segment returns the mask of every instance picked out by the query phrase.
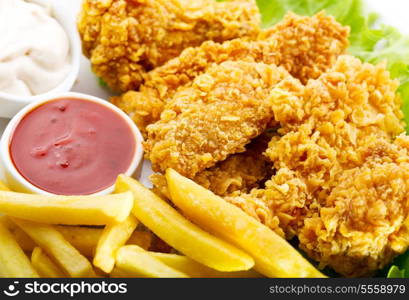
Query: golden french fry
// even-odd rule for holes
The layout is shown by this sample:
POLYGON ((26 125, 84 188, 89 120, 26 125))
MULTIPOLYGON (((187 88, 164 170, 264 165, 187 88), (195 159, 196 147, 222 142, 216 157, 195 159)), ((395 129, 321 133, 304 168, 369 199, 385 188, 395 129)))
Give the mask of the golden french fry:
POLYGON ((259 278, 263 276, 256 272, 252 270, 247 271, 231 272, 220 272, 205 266, 189 258, 189 257, 176 254, 163 253, 157 252, 149 252, 152 256, 160 260, 167 265, 186 274, 190 277, 195 278, 259 278))
POLYGON ((130 215, 124 222, 112 224, 105 227, 99 240, 97 245, 96 252, 93 262, 94 265, 99 268, 106 273, 110 273, 114 267, 115 263, 115 258, 117 250, 124 245, 129 238, 137 227, 138 222, 134 216, 130 215))
MULTIPOLYGON (((102 233, 103 229, 92 227, 69 226, 61 225, 62 226, 56 225, 53 227, 58 230, 70 244, 71 244, 83 255, 87 257, 93 257, 95 253, 95 250, 102 233)), ((134 231, 126 243, 130 245, 134 244, 139 246, 146 250, 150 247, 153 238, 152 233, 143 231, 134 231)), ((29 236, 13 223, 13 227, 9 229, 13 234, 15 238, 24 251, 30 252, 35 248, 35 244, 29 236)))
POLYGON ((33 266, 41 277, 46 278, 61 278, 66 277, 66 276, 62 270, 50 259, 46 253, 44 253, 42 249, 38 247, 35 247, 32 253, 31 257, 31 261, 33 266))
POLYGON ((136 245, 128 245, 120 248, 117 252, 116 265, 119 269, 133 277, 160 278, 185 278, 189 276, 181 272, 170 267, 151 255, 149 252, 136 245))
MULTIPOLYGON (((58 230, 70 244, 71 244, 83 255, 87 257, 93 257, 95 253, 95 249, 101 236, 103 229, 95 227, 60 225, 55 225, 54 228, 58 230)), ((6 216, 0 216, 0 222, 2 222, 10 232, 23 250, 27 252, 32 252, 36 245, 34 241, 21 229, 6 216)), ((130 245, 133 244, 140 246, 147 251, 151 245, 153 237, 153 233, 146 231, 134 231, 126 243, 130 245)))
POLYGON ((106 273, 102 271, 98 268, 94 267, 95 277, 100 278, 109 278, 109 274, 106 273))
POLYGON ((26 194, 4 191, 0 191, 0 212, 10 216, 41 223, 52 224, 79 225, 104 225, 116 222, 123 222, 129 215, 133 205, 133 197, 131 193, 114 194, 102 196, 50 196, 26 194))
MULTIPOLYGON (((109 275, 110 278, 131 278, 132 276, 133 275, 129 274, 122 270, 117 267, 114 267, 114 268, 109 275)), ((133 277, 135 277, 134 275, 133 277)))
POLYGON ((0 221, 8 230, 12 235, 22 249, 23 251, 30 252, 36 247, 36 245, 32 239, 22 230, 15 224, 6 216, 0 216, 0 221))
POLYGON ((190 222, 167 203, 137 181, 123 175, 119 175, 117 182, 117 189, 121 191, 130 189, 133 192, 135 201, 133 213, 142 223, 168 244, 180 252, 205 265, 220 271, 239 271, 251 269, 254 264, 254 260, 248 255, 241 250, 220 239, 209 234, 190 222))
MULTIPOLYGON (((58 230, 70 244, 71 244, 82 254, 87 257, 92 257, 99 239, 102 233, 102 229, 93 227, 68 226, 64 225, 55 225, 54 228, 58 230)), ((8 218, 5 216, 1 216, 0 220, 12 234, 22 249, 27 252, 32 252, 36 245, 34 241, 20 228, 8 218)))
POLYGON ((150 247, 152 243, 153 235, 151 232, 145 231, 134 231, 133 233, 126 243, 128 245, 137 245, 146 250, 148 250, 150 247))
POLYGON ((297 251, 285 240, 279 236, 267 227, 245 213, 237 207, 227 202, 206 189, 171 169, 167 169, 166 176, 172 202, 187 215, 192 220, 204 228, 222 237, 240 247, 252 255, 256 262, 255 269, 262 274, 269 277, 325 277, 315 268, 297 251))
MULTIPOLYGON (((65 239, 71 244, 82 254, 87 257, 94 257, 96 247, 104 229, 92 227, 68 226, 54 226, 58 231, 62 233, 65 239)), ((134 244, 139 246, 147 250, 150 246, 152 239, 152 233, 148 232, 138 231, 134 231, 131 236, 125 244, 134 244)))
POLYGON ((58 265, 65 273, 72 277, 90 277, 95 276, 91 263, 70 244, 66 241, 61 233, 56 230, 53 226, 49 225, 32 222, 15 218, 10 219, 15 223, 33 239, 58 265))
POLYGON ((22 230, 18 227, 16 227, 16 228, 12 233, 15 239, 23 250, 27 252, 31 252, 36 246, 35 242, 22 230))
POLYGON ((1 221, 0 224, 0 277, 9 277, 13 278, 24 277, 35 278, 39 276, 31 264, 30 261, 11 234, 1 221))
POLYGON ((73 246, 83 255, 87 257, 93 257, 95 253, 95 249, 99 239, 100 239, 102 232, 102 228, 89 227, 71 226, 60 225, 62 226, 55 225, 57 226, 53 226, 64 236, 64 238, 73 246))
POLYGON ((0 191, 9 191, 11 190, 7 187, 8 186, 1 181, 0 182, 0 191))

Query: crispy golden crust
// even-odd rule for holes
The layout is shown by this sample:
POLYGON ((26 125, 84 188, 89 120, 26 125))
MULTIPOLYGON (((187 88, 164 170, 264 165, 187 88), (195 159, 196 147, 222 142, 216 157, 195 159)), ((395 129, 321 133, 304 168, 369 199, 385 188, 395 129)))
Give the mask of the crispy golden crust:
POLYGON ((187 47, 198 46, 207 40, 221 42, 243 36, 255 37, 259 31, 260 18, 257 6, 254 0, 237 0, 222 2, 210 0, 85 0, 78 21, 78 27, 83 44, 84 54, 90 58, 94 72, 106 82, 112 90, 125 92, 137 88, 143 81, 144 73, 163 64, 170 59, 176 57, 187 47))
POLYGON ((307 86, 289 91, 281 87, 274 90, 271 103, 277 120, 281 121, 280 137, 273 137, 266 152, 278 172, 266 183, 266 187, 228 201, 247 203, 241 207, 249 209, 249 214, 259 211, 258 215, 270 215, 259 220, 270 220, 275 216, 279 217, 281 227, 289 239, 296 234, 300 241, 300 247, 324 266, 329 265, 342 274, 348 276, 366 276, 389 263, 394 256, 405 251, 409 243, 405 221, 408 215, 408 137, 402 136, 392 143, 393 138, 403 131, 400 97, 395 94, 399 82, 390 79, 384 64, 376 66, 361 63, 358 59, 342 55, 331 70, 316 80, 309 81, 307 86))
POLYGON ((234 194, 224 197, 225 200, 241 209, 247 214, 267 226, 280 236, 282 237, 286 237, 283 227, 282 221, 277 214, 272 213, 271 209, 268 205, 267 201, 260 195, 256 194, 262 190, 253 189, 250 194, 234 194))
POLYGON ((349 33, 349 27, 342 27, 332 16, 328 16, 321 12, 312 17, 302 17, 290 12, 285 16, 283 20, 271 28, 260 33, 258 39, 262 41, 274 40, 274 51, 279 53, 278 61, 268 63, 274 63, 283 67, 293 76, 305 84, 310 79, 316 79, 331 66, 333 66, 338 56, 344 53, 349 45, 348 37, 349 33))
POLYGON ((158 195, 165 199, 170 199, 170 196, 165 175, 160 173, 155 173, 151 175, 150 176, 149 178, 153 186, 152 191, 156 193, 158 195))
POLYGON ((230 195, 236 192, 246 193, 251 191, 254 188, 261 188, 265 180, 272 176, 272 166, 268 160, 261 155, 267 148, 269 134, 263 134, 263 135, 253 140, 246 148, 246 152, 231 155, 225 160, 217 163, 215 166, 205 170, 195 175, 192 179, 199 184, 212 191, 216 194, 222 196, 230 195))
POLYGON ((130 91, 121 97, 114 97, 111 101, 129 114, 144 133, 146 126, 158 120, 166 102, 170 100, 175 92, 180 88, 191 85, 193 80, 199 75, 204 73, 208 67, 215 63, 220 63, 227 60, 255 62, 262 62, 268 64, 282 65, 292 74, 304 82, 311 78, 316 78, 334 63, 337 57, 345 51, 348 46, 348 37, 349 29, 338 24, 333 17, 326 16, 323 12, 311 17, 302 17, 289 13, 282 22, 260 35, 256 42, 245 38, 229 41, 222 44, 211 42, 205 42, 199 47, 185 49, 179 57, 171 60, 164 65, 146 74, 146 79, 139 92, 130 91))
MULTIPOLYGON (((272 134, 266 133, 255 139, 246 147, 246 152, 230 155, 226 160, 218 162, 215 166, 198 173, 191 179, 199 184, 212 191, 216 194, 222 196, 232 195, 236 193, 246 193, 257 187, 261 188, 266 180, 270 178, 272 174, 272 166, 268 159, 262 155, 268 146, 268 142, 271 138, 272 134)), ((165 198, 170 198, 166 179, 164 175, 160 173, 155 173, 150 176, 154 191, 165 198)))
POLYGON ((409 196, 409 159, 408 152, 409 140, 407 136, 401 136, 392 144, 388 141, 376 139, 367 140, 368 145, 365 150, 365 162, 362 166, 343 171, 338 180, 339 184, 333 188, 319 212, 319 216, 311 216, 305 220, 305 226, 299 231, 299 238, 303 249, 313 258, 320 261, 322 265, 332 265, 339 272, 347 276, 367 276, 388 264, 397 255, 405 252, 409 244, 408 226, 409 196))
POLYGON ((228 61, 218 65, 214 65, 207 70, 207 72, 195 78, 191 86, 179 89, 171 101, 167 103, 161 115, 161 120, 147 127, 148 137, 144 145, 147 157, 152 163, 152 169, 156 172, 163 172, 168 168, 172 168, 190 178, 194 177, 197 173, 215 165, 219 161, 223 161, 231 154, 244 152, 247 144, 254 138, 262 134, 274 118, 268 100, 271 89, 279 84, 290 84, 295 81, 283 68, 259 63, 233 62, 228 61))

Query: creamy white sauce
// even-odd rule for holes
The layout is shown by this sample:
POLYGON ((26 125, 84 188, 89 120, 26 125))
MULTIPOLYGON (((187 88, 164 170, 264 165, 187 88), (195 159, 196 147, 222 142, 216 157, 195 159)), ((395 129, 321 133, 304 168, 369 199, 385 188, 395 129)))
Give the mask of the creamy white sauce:
POLYGON ((57 20, 53 18, 49 7, 45 7, 35 3, 35 1, 13 0, 0 0, 0 91, 10 94, 21 96, 29 96, 41 94, 51 90, 57 86, 65 79, 71 68, 70 57, 70 43, 67 34, 57 20))

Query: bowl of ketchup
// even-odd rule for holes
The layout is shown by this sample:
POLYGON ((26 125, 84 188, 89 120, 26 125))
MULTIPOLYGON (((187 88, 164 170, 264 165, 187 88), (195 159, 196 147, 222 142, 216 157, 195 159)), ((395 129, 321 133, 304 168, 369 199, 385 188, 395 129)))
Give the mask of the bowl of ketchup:
POLYGON ((11 120, 3 134, 0 144, 0 155, 5 171, 5 176, 8 183, 14 190, 40 194, 77 195, 98 195, 110 193, 114 190, 114 185, 118 174, 134 175, 142 160, 143 153, 142 144, 143 139, 138 129, 129 117, 118 108, 106 101, 92 96, 78 93, 63 93, 55 96, 50 99, 34 102, 22 110, 11 120))

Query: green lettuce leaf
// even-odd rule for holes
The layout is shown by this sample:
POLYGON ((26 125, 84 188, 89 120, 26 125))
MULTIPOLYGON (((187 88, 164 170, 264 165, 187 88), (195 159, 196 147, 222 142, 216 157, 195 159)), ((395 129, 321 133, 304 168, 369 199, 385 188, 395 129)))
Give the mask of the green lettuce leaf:
POLYGON ((406 124, 409 124, 409 37, 401 35, 398 30, 390 26, 379 24, 379 18, 377 14, 366 12, 363 0, 345 0, 341 1, 337 0, 256 0, 262 15, 262 26, 266 28, 271 26, 280 21, 289 10, 301 15, 312 15, 322 10, 335 17, 341 24, 349 26, 351 28, 349 52, 364 61, 372 63, 377 63, 386 60, 392 77, 399 79, 401 84, 399 89, 403 102, 402 108, 406 124))
POLYGON ((407 251, 407 252, 399 256, 393 261, 392 265, 389 269, 387 277, 390 278, 409 278, 409 251, 407 251))
POLYGON ((387 278, 405 278, 405 273, 404 271, 399 269, 400 268, 394 265, 389 269, 387 276, 387 278))

